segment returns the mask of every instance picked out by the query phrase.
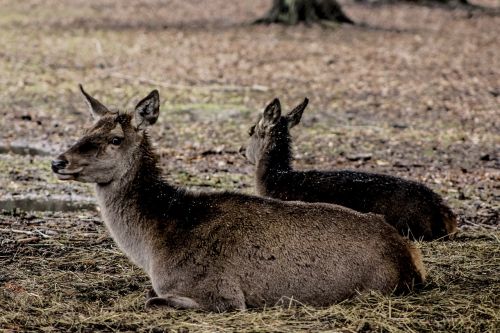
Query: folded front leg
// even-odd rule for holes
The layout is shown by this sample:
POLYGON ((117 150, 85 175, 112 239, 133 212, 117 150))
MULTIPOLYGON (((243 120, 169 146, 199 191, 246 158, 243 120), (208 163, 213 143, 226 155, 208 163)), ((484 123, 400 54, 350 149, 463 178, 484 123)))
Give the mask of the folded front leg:
POLYGON ((188 297, 173 295, 167 295, 163 297, 155 296, 148 299, 145 304, 146 309, 163 307, 167 307, 177 309, 199 309, 200 307, 198 303, 194 300, 188 297))

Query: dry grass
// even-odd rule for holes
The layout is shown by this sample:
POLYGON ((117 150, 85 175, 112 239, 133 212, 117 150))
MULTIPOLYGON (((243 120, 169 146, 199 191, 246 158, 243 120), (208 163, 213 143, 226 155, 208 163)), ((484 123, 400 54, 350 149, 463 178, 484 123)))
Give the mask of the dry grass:
MULTIPOLYGON (((13 227, 27 225, 23 230, 58 230, 57 235, 31 243, 22 243, 6 236, 3 240, 0 262, 4 270, 0 278, 3 283, 0 306, 1 316, 0 327, 14 331, 48 330, 71 331, 193 331, 290 332, 327 330, 349 332, 381 331, 386 332, 415 331, 494 332, 500 323, 500 278, 498 274, 499 260, 498 251, 500 232, 466 231, 453 242, 421 243, 429 273, 429 281, 423 290, 407 296, 384 296, 377 294, 367 294, 324 309, 306 307, 289 300, 284 300, 285 306, 260 310, 221 314, 184 311, 145 311, 143 307, 148 280, 142 272, 130 264, 109 238, 95 213, 88 212, 78 217, 65 214, 11 215, 4 213, 0 221, 4 224, 14 221, 13 227)), ((17 235, 18 240, 27 237, 17 235)))
MULTIPOLYGON (((370 7, 347 2, 346 12, 363 26, 334 29, 245 25, 266 10, 269 0, 234 2, 212 0, 201 7, 197 1, 173 1, 143 0, 134 2, 65 0, 56 2, 0 0, 0 119, 0 200, 26 198, 87 199, 93 197, 91 186, 59 182, 50 174, 50 155, 34 156, 2 153, 11 144, 54 154, 77 137, 88 116, 75 87, 79 81, 106 103, 128 108, 155 87, 161 91, 162 115, 152 134, 169 181, 195 187, 252 190, 252 169, 236 153, 257 110, 276 95, 289 107, 307 95, 312 101, 301 126, 295 129, 297 168, 349 168, 385 172, 423 181, 444 196, 460 217, 460 234, 456 241, 421 243, 429 273, 429 283, 422 291, 403 297, 366 294, 322 310, 297 304, 264 310, 219 314, 179 311, 143 311, 144 293, 150 283, 142 272, 130 264, 109 238, 97 213, 86 211, 67 213, 26 213, 11 210, 0 213, 0 331, 182 331, 296 332, 300 331, 381 332, 415 331, 495 332, 500 330, 500 235, 499 226, 500 134, 500 59, 498 55, 500 17, 483 13, 405 5, 370 7), (361 154, 371 158, 355 160, 361 154)), ((495 0, 482 1, 493 6, 495 0)))

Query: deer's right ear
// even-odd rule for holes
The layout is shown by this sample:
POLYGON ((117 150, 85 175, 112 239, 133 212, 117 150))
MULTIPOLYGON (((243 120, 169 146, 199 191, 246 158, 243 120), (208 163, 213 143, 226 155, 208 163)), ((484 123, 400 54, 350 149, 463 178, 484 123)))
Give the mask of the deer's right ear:
POLYGON ((273 126, 278 123, 279 120, 281 116, 281 107, 280 102, 278 98, 275 98, 265 109, 263 112, 263 116, 261 122, 262 120, 263 124, 269 126, 273 126))
POLYGON ((303 113, 309 102, 308 98, 305 98, 303 102, 294 108, 286 117, 286 118, 288 122, 288 127, 291 128, 298 124, 300 121, 303 113))
POLYGON ((110 112, 103 104, 96 99, 91 96, 86 92, 81 84, 79 84, 79 87, 81 91, 85 98, 85 100, 90 110, 91 114, 94 119, 97 119, 101 117, 110 112))
POLYGON ((135 109, 135 117, 136 125, 137 129, 143 129, 149 126, 154 124, 157 120, 159 116, 159 107, 160 105, 159 94, 157 90, 153 90, 151 93, 138 103, 135 109))

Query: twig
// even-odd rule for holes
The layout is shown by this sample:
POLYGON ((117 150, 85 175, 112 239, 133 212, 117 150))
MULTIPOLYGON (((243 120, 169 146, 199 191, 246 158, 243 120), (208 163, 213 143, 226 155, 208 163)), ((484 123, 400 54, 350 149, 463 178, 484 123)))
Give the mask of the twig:
POLYGON ((35 229, 35 232, 42 236, 44 238, 50 238, 52 237, 44 233, 37 229, 35 229))
POLYGON ((27 243, 39 241, 39 238, 37 237, 31 237, 27 238, 19 239, 16 241, 19 243, 27 243))
POLYGON ((8 232, 24 234, 29 235, 35 235, 35 233, 30 231, 21 230, 13 229, 6 229, 2 228, 1 230, 0 228, 0 232, 8 232))
POLYGON ((38 234, 44 238, 50 238, 52 237, 44 233, 39 230, 35 229, 34 231, 21 230, 15 229, 8 229, 2 228, 1 230, 0 228, 0 232, 10 232, 19 234, 23 234, 33 236, 38 234))

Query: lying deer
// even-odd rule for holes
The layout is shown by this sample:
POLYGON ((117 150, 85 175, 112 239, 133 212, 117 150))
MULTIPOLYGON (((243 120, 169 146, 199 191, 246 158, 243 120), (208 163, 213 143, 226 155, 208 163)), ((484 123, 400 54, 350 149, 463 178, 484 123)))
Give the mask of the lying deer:
POLYGON ((97 100, 80 88, 97 121, 74 145, 52 162, 52 169, 59 179, 95 183, 96 195, 104 221, 114 240, 130 259, 149 275, 153 288, 145 307, 165 307, 222 311, 274 305, 284 297, 289 297, 310 305, 325 306, 342 300, 358 292, 373 290, 385 293, 410 290, 413 285, 424 282, 425 274, 420 251, 403 238, 380 215, 359 213, 336 205, 288 202, 228 192, 193 192, 170 185, 162 178, 157 155, 152 149, 146 128, 157 121, 159 113, 159 93, 155 90, 139 102, 133 113, 113 113, 97 100))
POLYGON ((440 196, 424 185, 417 182, 387 175, 346 170, 330 171, 296 171, 292 169, 292 154, 289 130, 300 122, 304 110, 308 103, 308 98, 285 116, 281 116, 281 107, 278 99, 274 99, 259 116, 257 123, 250 128, 248 144, 241 149, 249 161, 256 166, 256 188, 259 195, 284 200, 298 200, 308 202, 321 202, 338 204, 362 212, 371 212, 384 215, 387 222, 394 226, 401 234, 416 239, 431 240, 450 236, 457 232, 457 218, 440 196))

